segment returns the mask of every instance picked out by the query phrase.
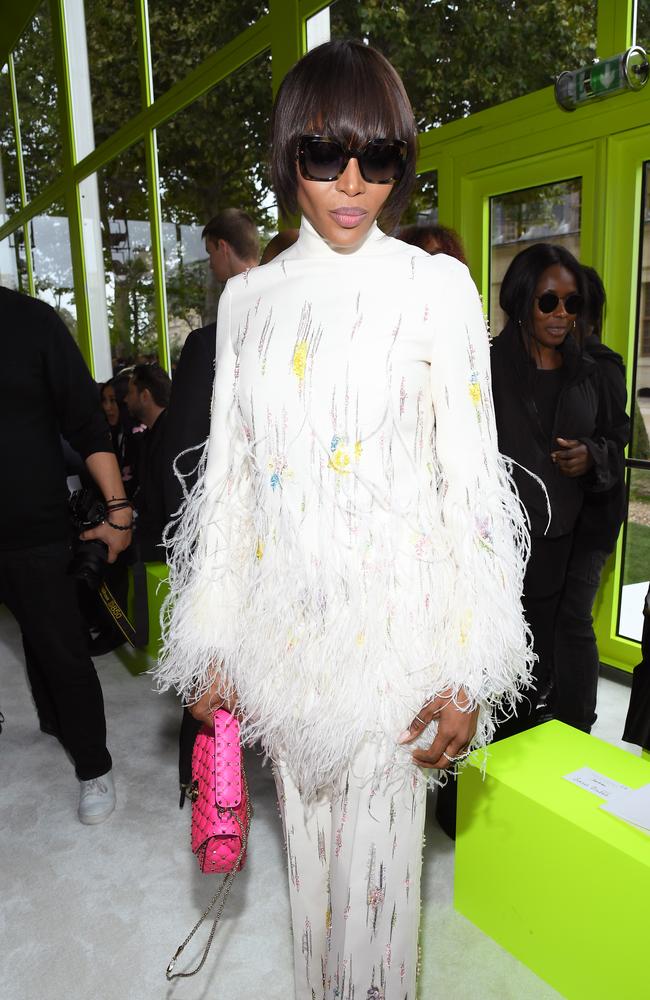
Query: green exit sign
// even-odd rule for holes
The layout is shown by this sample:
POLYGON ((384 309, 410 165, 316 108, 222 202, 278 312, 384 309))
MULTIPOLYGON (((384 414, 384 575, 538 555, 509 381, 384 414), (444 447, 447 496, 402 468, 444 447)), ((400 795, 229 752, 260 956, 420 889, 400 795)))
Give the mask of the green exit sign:
POLYGON ((573 111, 581 104, 630 90, 641 90, 647 82, 650 75, 650 65, 645 51, 637 46, 633 46, 624 53, 574 71, 565 71, 557 77, 555 87, 555 96, 558 103, 564 110, 573 111))
POLYGON ((585 71, 578 80, 578 99, 591 96, 603 95, 620 90, 625 83, 621 76, 621 63, 619 57, 612 59, 606 60, 597 64, 585 71))

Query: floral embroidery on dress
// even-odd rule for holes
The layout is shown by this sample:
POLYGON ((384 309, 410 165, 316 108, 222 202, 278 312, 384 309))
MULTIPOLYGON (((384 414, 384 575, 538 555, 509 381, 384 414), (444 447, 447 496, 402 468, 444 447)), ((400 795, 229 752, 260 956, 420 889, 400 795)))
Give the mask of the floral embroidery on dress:
POLYGON ((405 377, 402 377, 400 388, 400 404, 399 408, 400 418, 404 416, 406 402, 407 398, 406 385, 406 381, 405 377))
POLYGON ((306 341, 299 341, 294 350, 292 365, 294 374, 295 374, 300 382, 304 381, 306 369, 307 359, 308 345, 306 341))
POLYGON ((339 474, 349 474, 352 470, 351 466, 352 462, 357 463, 360 461, 363 449, 360 440, 355 441, 353 447, 350 447, 347 436, 341 436, 334 434, 331 440, 330 447, 330 456, 328 464, 331 469, 339 474))

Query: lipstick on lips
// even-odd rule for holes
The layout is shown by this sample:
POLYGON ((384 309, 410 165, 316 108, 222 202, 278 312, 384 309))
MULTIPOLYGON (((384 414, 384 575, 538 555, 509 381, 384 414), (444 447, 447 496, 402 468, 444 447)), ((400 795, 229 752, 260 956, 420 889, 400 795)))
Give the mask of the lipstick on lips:
POLYGON ((348 229, 355 228, 369 214, 364 210, 359 208, 343 206, 335 209, 330 210, 330 214, 339 226, 348 229))

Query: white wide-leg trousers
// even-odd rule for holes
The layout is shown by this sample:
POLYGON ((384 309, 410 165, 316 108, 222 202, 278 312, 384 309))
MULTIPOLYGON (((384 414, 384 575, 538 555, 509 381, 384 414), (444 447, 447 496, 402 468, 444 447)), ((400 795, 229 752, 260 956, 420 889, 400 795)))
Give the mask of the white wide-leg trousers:
POLYGON ((385 746, 366 741, 336 787, 305 805, 284 764, 274 768, 286 843, 293 927, 296 1000, 416 1000, 421 869, 426 796, 426 778, 415 768, 408 789, 373 777, 382 773, 388 754, 385 746))

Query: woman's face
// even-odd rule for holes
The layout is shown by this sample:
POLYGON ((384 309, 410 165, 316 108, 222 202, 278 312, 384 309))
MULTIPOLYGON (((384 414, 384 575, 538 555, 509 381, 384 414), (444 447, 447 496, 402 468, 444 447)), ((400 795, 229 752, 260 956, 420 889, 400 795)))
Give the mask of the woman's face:
POLYGON ((338 179, 331 181, 313 181, 303 178, 297 166, 297 199, 300 210, 321 236, 336 249, 352 249, 363 240, 382 209, 392 189, 392 184, 379 184, 363 181, 356 158, 351 158, 344 172, 338 179))
POLYGON ((102 391, 101 398, 101 402, 107 421, 111 427, 117 426, 119 422, 119 410, 115 392, 112 386, 106 386, 102 391))
POLYGON ((557 348, 562 344, 568 332, 573 328, 576 316, 566 312, 564 304, 566 297, 577 292, 576 280, 571 272, 559 264, 555 264, 543 272, 536 286, 532 312, 532 325, 534 338, 541 346, 549 348, 557 348), (549 313, 542 312, 539 308, 538 299, 546 292, 555 293, 559 298, 557 306, 549 313))

